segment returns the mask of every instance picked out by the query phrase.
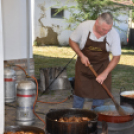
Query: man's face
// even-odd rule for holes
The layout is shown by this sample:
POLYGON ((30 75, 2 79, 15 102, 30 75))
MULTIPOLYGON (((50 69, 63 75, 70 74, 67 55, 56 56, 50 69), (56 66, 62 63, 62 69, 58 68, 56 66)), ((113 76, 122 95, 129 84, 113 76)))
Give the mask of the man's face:
POLYGON ((95 30, 100 36, 104 36, 105 35, 111 30, 112 26, 113 25, 110 25, 105 22, 101 22, 101 24, 97 19, 95 25, 95 30))

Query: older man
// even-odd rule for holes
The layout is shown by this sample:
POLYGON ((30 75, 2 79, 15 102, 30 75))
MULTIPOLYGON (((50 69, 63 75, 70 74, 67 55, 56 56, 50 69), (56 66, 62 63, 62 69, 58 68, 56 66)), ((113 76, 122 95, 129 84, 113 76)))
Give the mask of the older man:
POLYGON ((92 108, 99 106, 104 104, 104 99, 108 98, 109 96, 108 95, 101 85, 104 82, 110 91, 111 89, 111 75, 110 73, 115 67, 118 63, 120 59, 121 51, 120 40, 119 36, 117 32, 113 27, 113 17, 111 13, 107 12, 106 12, 104 13, 103 13, 98 17, 96 21, 92 20, 85 21, 79 25, 76 29, 71 35, 69 41, 69 43, 72 48, 76 53, 78 57, 76 62, 75 73, 75 92, 73 106, 75 108, 83 108, 84 98, 92 98, 93 100, 92 108), (91 64, 97 73, 99 74, 97 78, 96 79, 93 73, 92 73, 88 67, 88 64, 91 64), (109 58, 109 53, 111 52, 113 56, 111 60, 109 58))

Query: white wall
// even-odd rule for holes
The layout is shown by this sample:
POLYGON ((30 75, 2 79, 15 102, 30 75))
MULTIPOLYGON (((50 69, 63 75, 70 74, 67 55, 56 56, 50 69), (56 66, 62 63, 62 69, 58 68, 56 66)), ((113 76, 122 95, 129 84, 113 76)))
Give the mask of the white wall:
POLYGON ((3 66, 4 55, 2 54, 4 54, 3 47, 3 36, 2 21, 2 9, 1 0, 0 1, 0 73, 1 71, 0 76, 0 90, 1 88, 0 93, 0 134, 3 134, 4 132, 4 115, 5 117, 4 110, 4 78, 3 75, 4 77, 3 69, 4 71, 3 66))
MULTIPOLYGON (((51 10, 50 8, 51 6, 56 7, 56 1, 54 0, 34 0, 35 2, 35 8, 34 25, 34 39, 36 39, 36 37, 41 37, 39 38, 46 37, 47 32, 45 28, 42 28, 38 20, 43 14, 45 16, 41 20, 44 26, 48 26, 52 27, 54 31, 58 33, 58 40, 60 44, 60 45, 64 45, 68 44, 68 40, 70 35, 72 31, 68 30, 65 30, 65 28, 68 24, 66 23, 64 19, 61 19, 51 18, 51 10), (57 28, 53 26, 56 25, 54 26, 60 25, 60 27, 59 29, 55 29, 57 28), (45 11, 41 10, 40 6, 41 7, 45 9, 45 11)), ((121 40, 121 42, 126 43, 127 43, 127 36, 128 24, 121 23, 119 26, 119 24, 115 24, 117 25, 122 29, 126 32, 119 31, 121 30, 117 30, 120 36, 121 40)), ((67 4, 66 3, 67 0, 60 0, 62 4, 61 6, 60 4, 60 8, 62 5, 71 6, 76 4, 75 2, 71 2, 67 4)), ((119 16, 119 19, 124 20, 128 20, 128 16, 119 16)), ((65 11, 64 17, 67 18, 69 17, 69 12, 67 11, 65 11)), ((127 12, 127 10, 124 11, 127 12)))
MULTIPOLYGON (((4 68, 3 66, 4 60, 17 59, 26 58, 27 56, 27 44, 28 40, 27 39, 30 38, 29 43, 31 40, 32 36, 31 31, 28 33, 30 33, 29 36, 26 31, 28 28, 27 22, 29 22, 26 19, 26 13, 28 9, 26 7, 26 0, 0 0, 0 73, 0 83, 1 87, 0 96, 0 134, 3 134, 4 132, 4 128, 5 120, 4 122, 5 117, 4 103, 4 68), (28 38, 26 37, 28 36, 28 38)), ((30 55, 32 58, 32 47, 31 42, 30 51, 30 55)), ((32 0, 29 0, 29 5, 31 1, 32 0)), ((30 30, 30 26, 29 28, 30 30)))
MULTIPOLYGON (((27 43, 28 43, 27 39, 32 37, 27 35, 27 28, 28 30, 27 23, 27 16, 26 0, 2 0, 2 4, 3 20, 4 42, 4 59, 7 60, 14 59, 18 59, 27 58, 27 43)), ((32 46, 31 44, 30 51, 30 57, 32 57, 32 46)), ((31 34, 31 31, 30 32, 31 34)))
MULTIPOLYGON (((119 33, 122 44, 127 44, 127 34, 129 26, 128 23, 129 23, 129 19, 128 15, 121 15, 117 18, 123 22, 121 23, 116 23, 115 25, 119 27, 121 29, 117 29, 118 33, 119 33)), ((126 8, 125 12, 129 12, 128 8, 127 10, 126 8)), ((121 11, 122 13, 124 12, 122 11, 121 11)))
MULTIPOLYGON (((36 37, 45 37, 47 32, 46 29, 42 28, 38 20, 41 16, 42 15, 44 14, 45 16, 40 20, 42 21, 44 26, 48 26, 52 27, 54 31, 58 33, 58 40, 60 44, 60 45, 64 45, 68 44, 69 34, 70 36, 71 32, 70 30, 65 30, 66 26, 68 25, 65 21, 64 19, 51 18, 51 11, 50 7, 52 6, 55 8, 59 8, 59 6, 55 6, 53 5, 56 5, 56 1, 54 0, 35 0, 35 8, 34 25, 34 39, 36 39, 36 37), (42 11, 40 7, 41 7, 41 6, 45 8, 45 11, 42 11), (61 28, 57 28, 58 24, 60 27, 61 28)), ((63 5, 71 6, 76 4, 73 2, 67 4, 66 1, 68 0, 60 0, 62 4, 61 6, 60 4, 60 8, 63 5)), ((69 12, 67 11, 64 12, 64 17, 67 18, 69 17, 69 12)))

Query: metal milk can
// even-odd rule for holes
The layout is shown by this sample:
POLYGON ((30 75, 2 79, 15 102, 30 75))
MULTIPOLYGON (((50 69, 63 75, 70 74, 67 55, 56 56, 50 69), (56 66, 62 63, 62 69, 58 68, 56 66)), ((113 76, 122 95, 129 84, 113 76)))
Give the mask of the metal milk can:
POLYGON ((5 95, 5 102, 11 102, 15 101, 16 97, 16 93, 15 82, 16 75, 15 77, 15 71, 10 67, 6 67, 8 68, 4 68, 4 81, 5 95))
POLYGON ((33 124, 34 122, 34 116, 35 118, 33 111, 33 105, 35 100, 36 94, 36 84, 33 82, 27 79, 28 80, 24 80, 18 83, 17 90, 17 115, 16 120, 17 118, 17 124, 19 125, 28 126, 33 124))

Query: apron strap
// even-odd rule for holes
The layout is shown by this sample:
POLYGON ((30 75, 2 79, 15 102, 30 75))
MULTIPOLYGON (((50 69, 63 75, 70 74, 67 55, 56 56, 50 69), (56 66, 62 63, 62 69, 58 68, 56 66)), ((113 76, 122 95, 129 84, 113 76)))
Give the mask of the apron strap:
POLYGON ((106 40, 106 36, 103 41, 104 42, 106 43, 107 41, 106 40))
POLYGON ((110 46, 108 42, 105 42, 109 45, 107 46, 110 46))
POLYGON ((89 30, 88 38, 88 40, 91 32, 89 30))
POLYGON ((109 47, 109 44, 106 39, 106 36, 103 41, 103 43, 104 41, 106 45, 107 43, 109 47))

